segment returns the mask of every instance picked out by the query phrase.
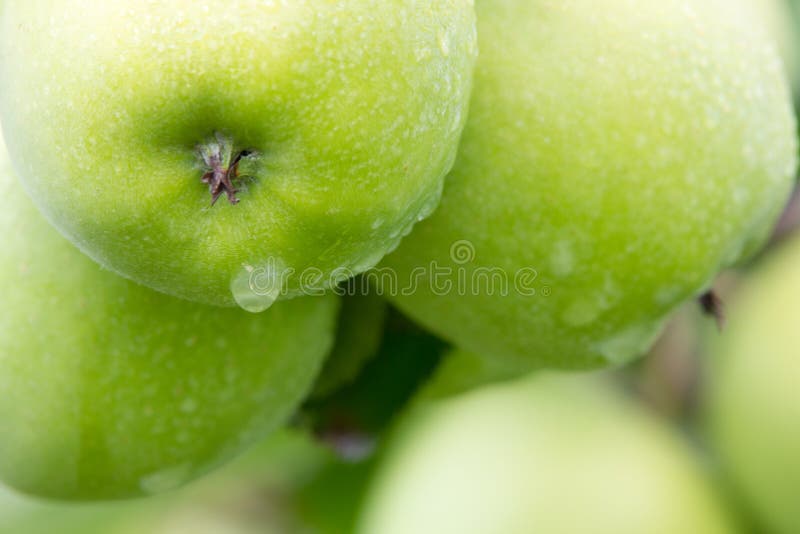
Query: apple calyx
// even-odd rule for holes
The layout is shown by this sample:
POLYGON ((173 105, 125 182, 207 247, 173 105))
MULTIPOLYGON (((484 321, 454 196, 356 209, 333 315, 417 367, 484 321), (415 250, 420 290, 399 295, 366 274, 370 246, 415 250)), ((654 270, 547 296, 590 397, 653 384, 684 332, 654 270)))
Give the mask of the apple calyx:
POLYGON ((253 156, 255 152, 247 149, 239 151, 234 154, 233 143, 222 134, 216 133, 214 141, 198 146, 197 151, 199 156, 202 160, 206 171, 201 178, 202 183, 207 184, 211 195, 211 205, 213 206, 221 195, 225 193, 230 204, 234 205, 241 201, 235 195, 240 191, 233 184, 234 179, 239 178, 239 164, 242 158, 253 156))

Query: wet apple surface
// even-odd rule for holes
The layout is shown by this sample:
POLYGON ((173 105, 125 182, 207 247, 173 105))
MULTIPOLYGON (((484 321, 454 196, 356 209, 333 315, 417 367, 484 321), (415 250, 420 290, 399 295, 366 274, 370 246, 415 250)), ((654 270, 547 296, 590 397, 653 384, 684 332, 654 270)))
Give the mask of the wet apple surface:
POLYGON ((407 314, 449 341, 484 357, 500 359, 524 369, 543 366, 573 368, 621 365, 645 353, 675 306, 704 292, 720 270, 747 257, 763 243, 791 191, 796 165, 797 142, 789 89, 775 44, 744 3, 704 0, 691 4, 669 0, 642 5, 623 0, 604 0, 588 10, 584 2, 497 0, 477 3, 480 51, 468 121, 453 172, 448 176, 442 202, 432 217, 420 224, 380 266, 394 271, 401 291, 384 291, 407 314))
POLYGON ((159 291, 204 303, 262 311, 275 300, 329 287, 376 264, 416 222, 435 209, 465 121, 476 47, 473 6, 466 0, 419 3, 396 0, 260 2, 214 0, 193 4, 65 0, 56 2, 8 4, 3 11, 0 114, 12 158, 25 187, 50 220, 81 249, 107 268, 159 291), (215 171, 208 158, 220 145, 215 171), (223 191, 231 202, 211 202, 223 191), (232 163, 244 150, 248 157, 232 163), (319 276, 300 276, 309 269, 319 276))
POLYGON ((169 297, 105 271, 56 232, 42 217, 14 179, 1 143, 0 184, 4 192, 0 214, 0 231, 5 237, 0 259, 0 298, 7 312, 0 314, 0 478, 8 485, 30 494, 61 499, 108 499, 156 493, 178 487, 241 452, 286 421, 309 390, 332 343, 339 298, 333 295, 280 302, 260 316, 237 309, 200 305, 169 297))

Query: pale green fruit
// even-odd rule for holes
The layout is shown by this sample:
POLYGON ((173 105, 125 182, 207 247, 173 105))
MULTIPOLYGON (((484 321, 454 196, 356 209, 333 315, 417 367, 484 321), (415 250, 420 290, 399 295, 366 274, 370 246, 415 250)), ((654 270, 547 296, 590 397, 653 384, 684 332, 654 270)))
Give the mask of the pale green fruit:
POLYGON ((333 452, 310 436, 289 429, 278 432, 213 474, 178 491, 146 499, 95 503, 55 503, 17 495, 0 487, 0 534, 281 534, 313 531, 317 534, 341 534, 352 531, 346 521, 353 512, 367 473, 366 467, 338 463, 333 452), (309 505, 329 513, 311 517, 309 505), (334 510, 325 506, 340 505, 334 510), (330 526, 320 520, 331 520, 330 526))
POLYGON ((240 305, 254 312, 268 307, 274 300, 329 286, 376 264, 418 220, 430 213, 438 202, 444 174, 450 169, 464 122, 476 49, 473 6, 471 0, 370 0, 266 2, 209 0, 198 2, 159 2, 84 0, 49 0, 7 4, 0 29, 0 110, 12 159, 26 189, 51 221, 80 248, 107 268, 162 292, 213 305, 240 305), (243 149, 257 152, 240 161, 239 204, 231 205, 223 194, 212 208, 209 187, 200 181, 208 168, 198 155, 197 145, 206 156, 220 151, 223 171, 243 149))
POLYGON ((784 0, 748 0, 754 9, 754 21, 759 21, 758 17, 765 21, 769 30, 775 41, 786 68, 792 87, 796 94, 800 88, 800 40, 798 36, 790 1, 784 0))
POLYGON ((500 386, 493 386, 416 409, 399 428, 368 492, 359 534, 529 534, 533 533, 622 534, 728 533, 734 530, 686 444, 668 428, 637 407, 583 376, 540 375, 500 386))
POLYGON ((26 493, 62 499, 120 498, 174 488, 231 458, 285 421, 306 395, 332 343, 338 298, 334 296, 300 298, 280 303, 261 316, 239 310, 197 305, 160 294, 103 270, 62 237, 43 219, 12 177, 4 152, 0 157, 0 187, 4 192, 0 214, 0 232, 4 236, 0 259, 0 411, 0 480, 26 493))
POLYGON ((713 444, 721 457, 723 466, 744 500, 769 528, 770 532, 792 534, 800 532, 800 509, 797 504, 800 493, 800 357, 800 238, 796 237, 755 273, 727 302, 728 322, 725 330, 710 346, 712 354, 706 403, 706 418, 713 444))
POLYGON ((625 363, 648 348, 671 309, 707 288, 718 271, 753 252, 762 241, 787 198, 795 168, 797 147, 789 91, 774 43, 737 1, 725 0, 636 2, 632 0, 566 1, 485 0, 477 4, 480 53, 469 117, 456 165, 449 176, 441 205, 430 219, 420 224, 382 264, 383 289, 405 313, 446 339, 473 352, 521 366, 586 367, 625 363), (386 289, 389 268, 399 289, 386 289))

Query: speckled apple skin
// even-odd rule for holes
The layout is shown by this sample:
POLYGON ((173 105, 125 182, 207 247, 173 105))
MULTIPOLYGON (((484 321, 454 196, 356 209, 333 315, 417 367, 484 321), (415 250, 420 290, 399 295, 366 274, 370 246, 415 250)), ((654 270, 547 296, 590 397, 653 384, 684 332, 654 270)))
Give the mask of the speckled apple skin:
POLYGON ((167 296, 135 284, 99 267, 60 235, 41 216, 13 177, 0 139, 0 188, 4 191, 0 213, 0 231, 4 236, 0 259, 0 401, 0 479, 6 485, 37 496, 74 500, 124 498, 173 489, 231 458, 286 421, 308 391, 332 343, 339 297, 306 297, 278 303, 264 314, 254 315, 241 310, 200 305, 167 296))
POLYGON ((797 141, 789 91, 775 45, 748 10, 727 0, 637 2, 632 0, 564 1, 485 0, 477 3, 480 54, 468 121, 454 171, 448 176, 442 201, 434 216, 420 224, 380 266, 394 271, 401 289, 415 279, 415 291, 385 291, 404 312, 456 345, 524 369, 535 367, 581 368, 623 364, 646 351, 672 309, 706 289, 720 270, 748 256, 760 246, 788 197, 796 166, 797 141), (450 269, 450 273, 431 285, 423 274, 450 269), (509 293, 503 296, 501 282, 486 283, 488 272, 505 279, 509 293))
POLYGON ((466 115, 476 48, 474 12, 471 0, 298 0, 294 1, 214 0, 160 2, 84 0, 48 0, 7 4, 0 29, 0 111, 14 166, 31 196, 58 229, 103 266, 165 293, 209 304, 234 305, 230 284, 239 274, 260 269, 320 273, 319 277, 288 276, 280 298, 337 283, 341 272, 358 273, 376 264, 416 222, 436 207, 445 173, 451 168, 466 115), (213 208, 195 147, 213 137, 216 131, 229 137, 237 150, 257 150, 257 157, 243 165, 239 205, 229 205, 223 196, 213 208))

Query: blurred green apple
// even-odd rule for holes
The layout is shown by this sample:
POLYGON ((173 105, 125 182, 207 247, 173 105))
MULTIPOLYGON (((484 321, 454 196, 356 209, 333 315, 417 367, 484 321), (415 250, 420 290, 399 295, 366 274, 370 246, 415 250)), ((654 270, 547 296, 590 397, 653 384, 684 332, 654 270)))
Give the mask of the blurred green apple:
POLYGON ((523 369, 537 367, 580 368, 622 364, 645 352, 660 330, 668 314, 681 303, 705 291, 719 270, 753 253, 767 236, 791 189, 796 163, 797 142, 788 84, 773 40, 737 0, 633 2, 629 0, 576 1, 485 0, 476 4, 481 50, 468 120, 455 168, 449 176, 440 207, 382 262, 378 284, 400 309, 448 341, 488 358, 496 358, 523 369))
POLYGON ((472 0, 368 0, 267 2, 208 0, 193 3, 83 0, 8 3, 0 28, 0 111, 13 162, 23 184, 48 218, 86 253, 111 270, 163 292, 212 305, 240 305, 252 311, 264 310, 276 299, 325 288, 376 264, 416 222, 435 208, 465 120, 476 46, 472 0))
POLYGON ((0 487, 0 534, 248 534, 291 533, 340 534, 353 531, 352 524, 371 464, 346 464, 339 461, 332 452, 309 436, 295 431, 282 429, 218 471, 178 491, 147 499, 94 503, 70 503, 41 501, 12 493, 0 487))
POLYGON ((798 28, 794 18, 794 14, 791 5, 792 0, 749 0, 754 10, 754 20, 758 21, 760 16, 766 23, 768 29, 775 40, 786 68, 793 89, 796 94, 800 88, 800 39, 797 32, 798 28))
POLYGON ((280 303, 263 315, 190 303, 154 292, 103 270, 62 237, 43 219, 19 187, 2 152, 0 156, 0 188, 5 191, 0 208, 0 232, 5 236, 0 258, 0 403, 0 480, 26 493, 61 499, 122 498, 172 489, 229 459, 285 421, 307 393, 332 343, 338 296, 308 297, 280 303))
POLYGON ((800 532, 800 508, 797 503, 800 492, 800 355, 800 237, 795 237, 740 287, 728 302, 728 323, 724 332, 709 344, 711 354, 706 401, 706 420, 713 446, 721 456, 722 464, 742 499, 761 520, 770 532, 792 534, 800 532))
POLYGON ((519 534, 542 533, 601 534, 673 534, 683 532, 728 533, 734 530, 686 443, 651 415, 587 377, 545 374, 482 389, 447 400, 419 406, 399 427, 367 494, 359 534, 519 534))
POLYGON ((341 534, 352 532, 353 517, 368 473, 368 465, 345 464, 337 460, 334 453, 308 436, 294 431, 280 431, 224 469, 197 483, 165 498, 143 501, 151 507, 131 511, 120 518, 115 528, 103 530, 102 534, 326 534, 341 534))

